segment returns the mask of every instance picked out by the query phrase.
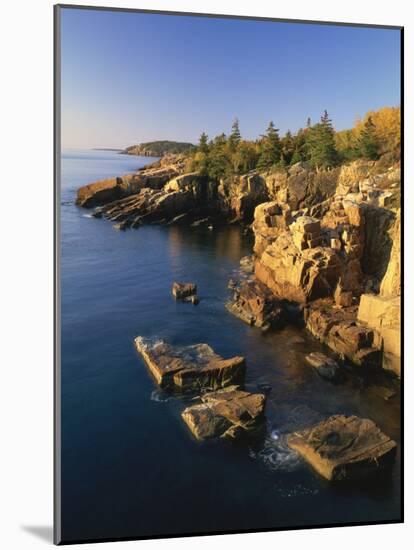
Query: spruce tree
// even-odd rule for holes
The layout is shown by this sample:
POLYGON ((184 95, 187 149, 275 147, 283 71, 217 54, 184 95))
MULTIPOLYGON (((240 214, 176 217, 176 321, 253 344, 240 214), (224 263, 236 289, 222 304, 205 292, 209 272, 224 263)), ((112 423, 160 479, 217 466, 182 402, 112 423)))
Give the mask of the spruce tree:
POLYGON ((277 164, 280 160, 281 156, 281 145, 278 132, 279 131, 274 124, 271 120, 267 129, 266 134, 262 139, 260 146, 260 156, 258 162, 258 169, 268 169, 272 166, 277 164))
POLYGON ((203 131, 199 139, 198 150, 203 153, 207 154, 208 152, 208 137, 206 133, 204 132, 203 131))
POLYGON ((306 139, 310 162, 314 167, 321 168, 328 168, 337 165, 338 157, 335 144, 335 132, 332 125, 332 122, 326 110, 325 110, 319 123, 308 129, 306 139))
POLYGON ((281 159, 284 165, 289 165, 295 151, 295 144, 294 139, 290 130, 288 130, 284 136, 281 141, 281 159))
POLYGON ((234 152, 239 144, 241 140, 241 135, 239 127, 239 122, 237 118, 233 122, 232 126, 232 130, 229 137, 229 146, 231 151, 234 152))
POLYGON ((371 117, 368 118, 360 135, 358 142, 358 146, 360 154, 363 158, 374 160, 378 159, 379 155, 379 143, 378 139, 376 135, 376 128, 373 122, 371 117))

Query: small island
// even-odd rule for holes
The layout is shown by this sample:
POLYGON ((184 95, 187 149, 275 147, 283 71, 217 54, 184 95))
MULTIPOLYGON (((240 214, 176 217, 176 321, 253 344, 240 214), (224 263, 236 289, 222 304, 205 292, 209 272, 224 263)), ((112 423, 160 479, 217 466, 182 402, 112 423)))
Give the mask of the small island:
POLYGON ((185 153, 195 149, 194 144, 185 142, 172 141, 166 140, 161 140, 157 141, 147 142, 130 146, 121 151, 124 154, 135 155, 139 156, 160 157, 169 154, 176 154, 185 153))

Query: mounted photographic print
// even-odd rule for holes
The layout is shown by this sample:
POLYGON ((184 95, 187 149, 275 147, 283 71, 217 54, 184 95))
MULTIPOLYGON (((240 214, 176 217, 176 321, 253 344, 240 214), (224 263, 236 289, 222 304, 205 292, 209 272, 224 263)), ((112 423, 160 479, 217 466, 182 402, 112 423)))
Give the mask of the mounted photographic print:
POLYGON ((55 540, 58 544, 402 522, 401 227, 402 28, 398 27, 240 17, 61 5, 55 7, 55 244, 56 248, 55 485, 55 540))

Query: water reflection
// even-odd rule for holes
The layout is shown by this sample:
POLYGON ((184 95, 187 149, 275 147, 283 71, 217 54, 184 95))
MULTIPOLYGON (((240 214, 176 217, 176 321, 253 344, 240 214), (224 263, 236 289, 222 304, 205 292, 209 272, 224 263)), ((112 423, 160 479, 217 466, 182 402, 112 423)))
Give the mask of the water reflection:
POLYGON ((206 227, 188 228, 184 228, 180 226, 172 226, 168 228, 169 250, 171 261, 178 262, 181 255, 184 249, 188 252, 199 254, 206 250, 217 258, 223 258, 228 262, 238 262, 243 255, 251 251, 252 247, 249 247, 253 237, 243 234, 243 229, 236 226, 232 227, 216 227, 211 230, 206 227))

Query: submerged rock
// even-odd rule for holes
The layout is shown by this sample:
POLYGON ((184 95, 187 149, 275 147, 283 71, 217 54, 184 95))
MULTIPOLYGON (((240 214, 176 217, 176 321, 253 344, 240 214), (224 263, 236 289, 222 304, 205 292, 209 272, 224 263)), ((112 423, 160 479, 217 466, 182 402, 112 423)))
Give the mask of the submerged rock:
POLYGON ((214 352, 212 348, 206 344, 198 344, 182 347, 173 347, 161 340, 156 341, 138 336, 135 340, 135 345, 157 382, 163 389, 178 390, 186 392, 196 392, 205 389, 215 390, 235 384, 240 385, 244 383, 246 366, 244 357, 237 356, 229 359, 224 359, 214 352))
POLYGON ((339 367, 336 361, 322 353, 318 352, 313 352, 306 356, 306 361, 313 367, 314 367, 320 376, 329 380, 333 381, 338 380, 339 376, 339 367))
POLYGON ((238 289, 235 290, 233 300, 226 303, 226 308, 232 313, 247 323, 265 329, 279 325, 283 322, 283 310, 280 303, 266 286, 258 281, 243 281, 238 289))
POLYGON ((312 427, 292 434, 287 439, 289 447, 295 450, 321 475, 329 480, 343 480, 363 477, 367 475, 374 474, 392 464, 396 454, 397 444, 380 430, 373 421, 353 416, 335 415, 312 427))
POLYGON ((207 393, 201 397, 201 403, 187 407, 182 413, 182 417, 195 437, 200 440, 215 438, 227 438, 236 439, 248 436, 257 436, 264 433, 264 413, 266 398, 264 394, 244 392, 234 387, 230 387, 213 393, 207 393))

